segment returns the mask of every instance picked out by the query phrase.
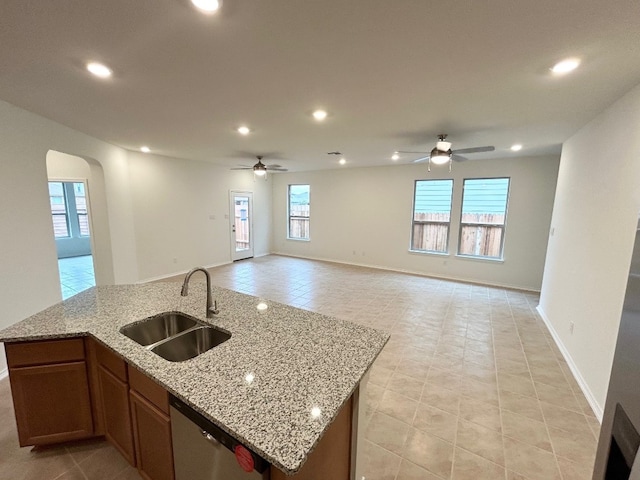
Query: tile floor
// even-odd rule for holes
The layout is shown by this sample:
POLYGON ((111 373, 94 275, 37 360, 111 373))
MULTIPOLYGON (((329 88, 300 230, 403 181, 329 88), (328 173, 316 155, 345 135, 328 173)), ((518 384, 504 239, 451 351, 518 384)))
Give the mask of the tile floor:
POLYGON ((86 256, 72 257, 58 260, 60 279, 63 299, 66 299, 95 285, 95 279, 93 263, 93 259, 91 255, 86 256))
MULTIPOLYGON (((366 480, 590 480, 599 425, 535 309, 538 299, 535 294, 446 281, 398 273, 276 256, 268 256, 211 269, 214 284, 389 331, 393 335, 372 369, 366 415, 365 446, 366 480)), ((136 472, 105 442, 57 447, 36 452, 18 448, 7 379, 0 382, 0 478, 41 479, 117 479, 138 478, 136 472)))

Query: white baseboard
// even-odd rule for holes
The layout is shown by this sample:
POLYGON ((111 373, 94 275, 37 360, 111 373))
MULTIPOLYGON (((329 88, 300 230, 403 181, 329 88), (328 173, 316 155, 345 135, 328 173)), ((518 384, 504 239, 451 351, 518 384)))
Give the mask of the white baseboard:
MULTIPOLYGON (((138 280, 135 284, 142 284, 162 280, 176 276, 181 276, 186 274, 190 270, 182 270, 175 272, 171 273, 154 277, 152 277, 145 279, 138 280)), ((204 268, 208 269, 230 264, 230 260, 225 262, 215 264, 203 265, 204 268)))
POLYGON ((0 380, 2 380, 8 376, 8 368, 3 368, 5 369, 0 370, 0 380))
POLYGON ((354 262, 350 262, 333 259, 319 257, 296 255, 288 253, 272 252, 273 255, 321 261, 325 262, 369 268, 414 275, 442 280, 452 281, 469 284, 489 286, 534 293, 540 293, 540 289, 533 289, 529 287, 525 287, 514 285, 503 284, 495 282, 477 281, 450 276, 430 274, 420 271, 389 267, 372 264, 354 262))
POLYGON ((586 399, 600 423, 602 422, 603 412, 603 407, 599 405, 568 351, 562 342, 551 322, 546 315, 542 308, 538 305, 536 309, 538 313, 544 322, 552 336, 557 346, 561 352, 571 371, 576 381, 584 394, 586 399))

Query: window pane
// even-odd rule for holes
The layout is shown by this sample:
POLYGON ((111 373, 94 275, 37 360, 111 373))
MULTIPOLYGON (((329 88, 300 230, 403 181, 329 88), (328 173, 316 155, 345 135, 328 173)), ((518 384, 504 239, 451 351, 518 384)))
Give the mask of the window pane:
POLYGON ((415 183, 413 222, 411 250, 447 253, 448 249, 448 240, 453 184, 453 180, 422 180, 415 183))
POLYGON ((54 232, 54 236, 58 238, 63 237, 69 237, 69 233, 66 204, 63 185, 62 182, 48 182, 50 199, 50 203, 54 232))
POLYGON ((288 204, 289 226, 289 238, 296 239, 309 239, 310 205, 310 185, 289 185, 289 189, 288 193, 289 199, 288 204))
POLYGON ((75 202, 78 219, 78 223, 80 231, 80 236, 90 236, 89 223, 88 221, 86 196, 85 191, 85 187, 84 183, 78 182, 74 182, 73 187, 75 198, 75 202))
POLYGON ((465 179, 464 184, 459 253, 465 255, 495 258, 502 258, 502 248, 509 188, 509 178, 494 178, 492 179, 465 179))

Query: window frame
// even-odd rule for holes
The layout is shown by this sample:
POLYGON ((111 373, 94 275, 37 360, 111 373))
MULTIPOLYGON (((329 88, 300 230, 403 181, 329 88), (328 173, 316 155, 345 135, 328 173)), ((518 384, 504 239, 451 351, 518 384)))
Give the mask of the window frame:
POLYGON ((411 229, 409 251, 413 253, 439 255, 450 255, 450 247, 449 247, 451 235, 451 220, 453 209, 453 199, 455 183, 455 179, 420 179, 414 180, 413 199, 411 215, 411 229), (442 221, 416 221, 415 219, 416 197, 418 182, 451 182, 449 217, 448 222, 442 221), (447 231, 445 245, 445 251, 433 250, 414 249, 415 224, 430 225, 447 225, 447 231))
POLYGON ((297 241, 310 241, 310 189, 311 191, 310 184, 304 183, 299 184, 295 183, 293 184, 288 184, 287 189, 287 239, 297 241), (307 216, 291 215, 291 187, 296 187, 299 186, 306 186, 308 191, 308 197, 309 195, 308 204, 309 208, 307 216), (307 225, 306 231, 307 233, 307 237, 296 237, 292 236, 291 231, 291 225, 292 219, 301 220, 306 219, 307 225))
POLYGON ((50 201, 50 208, 54 230, 54 239, 63 239, 72 238, 72 233, 70 224, 69 207, 65 185, 64 181, 50 180, 49 179, 48 184, 56 183, 61 185, 62 195, 55 195, 55 197, 62 197, 62 203, 64 206, 64 212, 60 213, 53 212, 52 206, 51 199, 52 195, 49 193, 50 201), (64 217, 65 221, 66 229, 66 235, 56 235, 55 228, 55 224, 54 217, 64 217))
POLYGON ((460 201, 460 218, 459 220, 457 256, 470 259, 504 262, 504 246, 510 195, 511 189, 511 177, 505 176, 499 177, 475 177, 463 179, 462 186, 462 193, 460 201), (504 180, 505 178, 508 182, 504 208, 504 220, 502 224, 476 223, 463 222, 465 190, 465 184, 467 180, 504 180), (492 256, 461 253, 463 228, 466 226, 496 227, 501 229, 500 244, 500 251, 497 257, 492 256))

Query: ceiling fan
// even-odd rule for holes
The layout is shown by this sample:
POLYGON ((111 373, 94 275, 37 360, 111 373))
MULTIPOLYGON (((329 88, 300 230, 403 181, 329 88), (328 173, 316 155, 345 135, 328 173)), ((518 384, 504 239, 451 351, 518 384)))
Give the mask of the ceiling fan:
POLYGON ((451 142, 446 141, 447 134, 440 134, 435 147, 429 152, 399 151, 397 153, 410 154, 421 154, 426 155, 413 161, 415 163, 421 162, 427 160, 429 161, 429 165, 428 169, 430 172, 430 164, 433 163, 437 165, 441 165, 449 162, 449 168, 451 171, 451 162, 456 161, 458 162, 467 160, 467 158, 459 154, 468 154, 495 151, 495 146, 473 147, 470 148, 451 150, 451 142))
POLYGON ((247 166, 235 167, 230 170, 253 170, 254 174, 260 176, 264 176, 269 171, 273 171, 284 172, 289 170, 284 168, 280 165, 276 164, 266 165, 262 162, 263 156, 259 155, 256 157, 258 161, 256 164, 251 167, 247 166))

